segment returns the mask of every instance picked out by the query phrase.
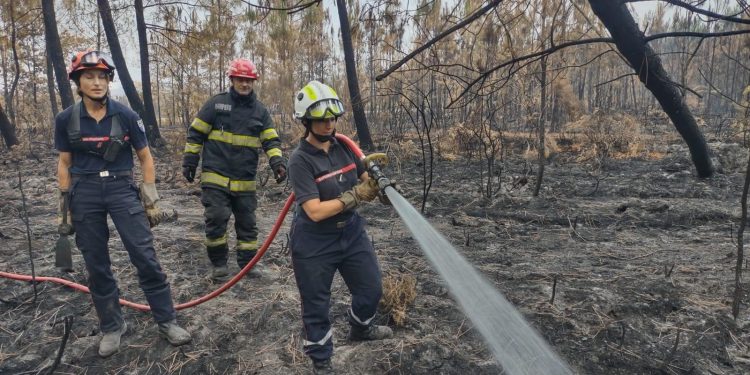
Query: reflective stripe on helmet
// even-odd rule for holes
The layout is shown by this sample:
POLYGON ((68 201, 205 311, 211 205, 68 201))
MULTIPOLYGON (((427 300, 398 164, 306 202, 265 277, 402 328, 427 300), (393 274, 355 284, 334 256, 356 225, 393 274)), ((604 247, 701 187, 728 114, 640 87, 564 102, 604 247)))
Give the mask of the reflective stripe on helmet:
POLYGON ((314 86, 310 85, 306 85, 303 89, 308 99, 312 101, 316 101, 318 97, 317 91, 314 86))
POLYGON ((341 116, 344 112, 344 107, 335 90, 329 86, 317 81, 311 81, 298 92, 294 99, 294 114, 296 118, 301 119, 305 118, 310 119, 321 119, 341 116))

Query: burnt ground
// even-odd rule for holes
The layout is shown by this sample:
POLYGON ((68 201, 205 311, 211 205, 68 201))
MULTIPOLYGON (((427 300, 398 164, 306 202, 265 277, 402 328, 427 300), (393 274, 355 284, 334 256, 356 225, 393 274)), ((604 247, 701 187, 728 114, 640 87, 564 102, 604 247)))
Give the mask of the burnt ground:
MULTIPOLYGON (((499 194, 492 200, 480 197, 477 161, 438 160, 425 216, 515 305, 579 374, 748 374, 750 363, 747 293, 737 321, 731 315, 739 204, 745 159, 724 156, 720 173, 708 180, 697 179, 684 147, 672 146, 658 159, 610 160, 599 169, 560 154, 547 165, 541 197, 532 198, 533 172, 523 185, 527 162, 507 158, 499 194)), ((150 315, 124 307, 129 328, 119 353, 105 360, 97 357, 98 329, 95 313, 87 295, 54 283, 38 283, 36 301, 31 283, 0 279, 0 374, 48 373, 63 338, 64 317, 73 317, 72 330, 57 374, 306 374, 310 365, 301 350, 299 301, 286 244, 289 218, 261 263, 260 277, 246 278, 214 300, 178 313, 180 322, 193 333, 193 343, 176 349, 159 337, 150 315)), ((335 280, 331 313, 335 329, 336 353, 333 362, 342 374, 495 374, 501 371, 391 208, 373 204, 362 208, 385 274, 415 276, 417 297, 407 310, 404 325, 398 326, 383 313, 380 322, 394 327, 395 337, 381 342, 346 343, 348 293, 339 276, 335 280)), ((163 209, 172 213, 171 220, 154 229, 158 255, 171 281, 175 301, 186 302, 219 287, 208 279, 198 187, 183 183, 174 160, 160 156, 157 167, 163 209)), ((61 276, 54 267, 56 193, 55 154, 37 149, 21 166, 31 233, 31 247, 37 276, 61 276)), ((31 267, 16 166, 5 162, 0 167, 0 269, 28 275, 31 267)), ((135 273, 114 230, 110 248, 123 299, 144 302, 135 273)), ((406 198, 418 206, 421 201, 421 167, 418 160, 402 158, 387 171, 399 181, 406 198)), ((262 237, 266 235, 290 190, 270 183, 260 191, 258 215, 262 237)), ((74 253, 75 272, 62 276, 85 285, 86 276, 80 254, 74 253)))

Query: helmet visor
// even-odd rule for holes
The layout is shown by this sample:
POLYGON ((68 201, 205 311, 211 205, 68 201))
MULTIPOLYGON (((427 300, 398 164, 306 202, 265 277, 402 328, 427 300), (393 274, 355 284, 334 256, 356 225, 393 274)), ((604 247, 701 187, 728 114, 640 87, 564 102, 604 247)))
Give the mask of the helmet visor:
POLYGON ((336 118, 340 116, 344 113, 344 109, 343 105, 341 101, 337 99, 326 99, 315 103, 307 109, 306 118, 315 120, 316 119, 321 119, 333 117, 336 118))
POLYGON ((96 67, 100 64, 106 65, 109 69, 113 69, 115 67, 109 62, 113 61, 109 56, 104 54, 99 51, 90 51, 81 57, 80 65, 84 67, 91 68, 96 67))

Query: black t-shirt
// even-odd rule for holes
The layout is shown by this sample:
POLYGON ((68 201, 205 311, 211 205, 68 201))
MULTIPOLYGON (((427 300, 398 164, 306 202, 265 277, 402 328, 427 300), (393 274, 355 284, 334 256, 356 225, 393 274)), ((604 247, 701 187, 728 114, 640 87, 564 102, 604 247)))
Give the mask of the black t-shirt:
MULTIPOLYGON (((118 116, 123 135, 127 135, 132 148, 139 150, 145 148, 148 144, 143 123, 136 113, 117 101, 111 99, 107 100, 107 113, 99 123, 87 113, 86 107, 78 102, 73 105, 81 105, 80 116, 80 132, 82 137, 106 137, 110 135, 112 120, 114 116, 118 116)), ((107 170, 112 171, 127 171, 133 168, 133 155, 131 147, 122 149, 113 162, 107 162, 101 156, 86 152, 77 152, 72 150, 68 136, 67 126, 73 111, 72 105, 56 116, 55 123, 55 148, 62 152, 72 152, 72 166, 69 172, 79 174, 89 174, 107 170)))
MULTIPOLYGON (((359 182, 359 176, 366 171, 361 161, 344 145, 334 139, 327 152, 313 146, 303 138, 299 145, 294 151, 289 159, 288 168, 289 179, 299 208, 305 201, 317 198, 324 201, 338 198, 342 192, 349 190, 359 182)), ((353 213, 347 212, 338 214, 326 220, 337 221, 349 217, 353 213)), ((299 209, 300 214, 307 218, 305 210, 299 209)))

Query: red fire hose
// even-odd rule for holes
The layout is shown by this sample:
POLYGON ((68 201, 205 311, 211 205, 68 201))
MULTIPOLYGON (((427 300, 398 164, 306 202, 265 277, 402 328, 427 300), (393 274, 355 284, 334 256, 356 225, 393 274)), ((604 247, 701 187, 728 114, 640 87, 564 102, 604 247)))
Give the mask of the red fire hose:
MULTIPOLYGON (((287 199, 276 220, 269 235, 253 259, 231 279, 214 291, 201 297, 175 306, 177 310, 193 307, 203 303, 217 296, 233 286, 249 272, 257 263, 265 253, 275 238, 295 198, 293 192, 287 199)), ((34 277, 26 275, 11 273, 0 271, 0 277, 8 278, 13 280, 42 282, 47 281, 57 283, 89 294, 89 288, 85 286, 72 281, 56 277, 48 277, 42 276, 34 277)), ((340 134, 336 134, 336 138, 347 145, 355 154, 360 159, 365 157, 358 145, 349 138, 340 134)), ((120 304, 129 307, 142 311, 150 311, 150 306, 119 299, 120 304)))

